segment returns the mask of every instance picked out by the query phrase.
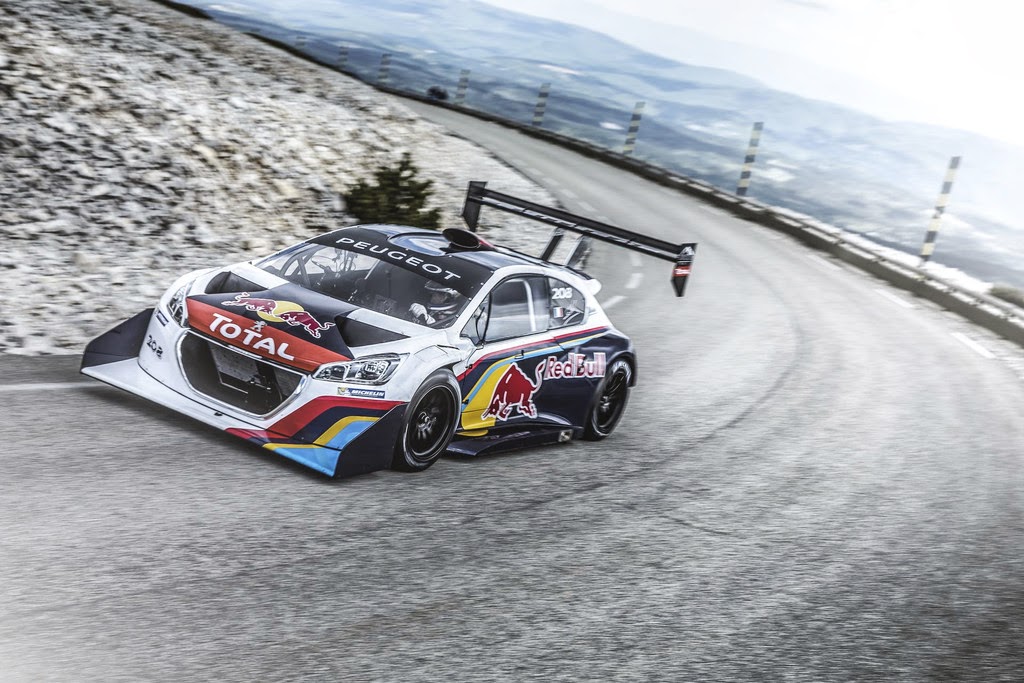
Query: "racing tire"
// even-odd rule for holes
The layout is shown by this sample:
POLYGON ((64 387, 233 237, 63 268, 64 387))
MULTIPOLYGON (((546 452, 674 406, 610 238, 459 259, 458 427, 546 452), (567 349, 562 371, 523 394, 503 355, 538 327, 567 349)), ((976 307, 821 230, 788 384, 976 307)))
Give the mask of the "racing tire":
POLYGON ((612 362, 597 390, 585 423, 583 439, 593 441, 602 440, 613 432, 625 410, 633 374, 632 368, 626 360, 620 358, 612 362))
POLYGON ((430 467, 446 450, 459 424, 461 402, 460 389, 452 373, 447 370, 438 370, 431 374, 421 385, 408 405, 397 440, 392 462, 392 469, 413 472, 422 471, 430 467))

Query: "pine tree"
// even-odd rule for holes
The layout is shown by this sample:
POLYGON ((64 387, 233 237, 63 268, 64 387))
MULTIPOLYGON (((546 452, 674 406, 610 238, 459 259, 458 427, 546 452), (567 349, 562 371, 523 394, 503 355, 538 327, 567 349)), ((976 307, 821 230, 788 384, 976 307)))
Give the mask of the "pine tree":
POLYGON ((348 193, 345 198, 349 211, 363 223, 381 223, 405 225, 436 229, 440 228, 440 210, 436 208, 425 211, 424 206, 432 194, 433 180, 417 180, 418 169, 413 163, 407 151, 396 166, 379 166, 374 175, 375 184, 371 185, 367 180, 360 180, 348 193))

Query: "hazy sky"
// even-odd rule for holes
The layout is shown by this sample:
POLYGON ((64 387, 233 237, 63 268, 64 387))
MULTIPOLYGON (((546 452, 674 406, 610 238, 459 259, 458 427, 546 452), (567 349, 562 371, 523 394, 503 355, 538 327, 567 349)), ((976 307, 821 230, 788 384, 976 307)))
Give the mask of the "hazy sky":
POLYGON ((587 26, 656 52, 695 63, 737 70, 775 87, 856 107, 887 118, 921 121, 961 128, 1024 144, 1024 94, 1021 89, 1024 66, 1024 4, 1008 0, 562 0, 484 0, 492 5, 587 26), (694 29, 718 39, 715 46, 701 40, 672 35, 673 26, 694 29), (734 50, 723 50, 721 40, 735 43, 734 50), (625 15, 654 22, 631 21, 625 15))

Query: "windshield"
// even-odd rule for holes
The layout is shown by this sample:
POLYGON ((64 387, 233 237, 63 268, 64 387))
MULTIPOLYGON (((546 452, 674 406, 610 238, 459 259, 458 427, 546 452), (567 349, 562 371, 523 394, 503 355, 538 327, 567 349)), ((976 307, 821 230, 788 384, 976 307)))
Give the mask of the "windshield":
POLYGON ((383 261, 368 253, 360 253, 329 245, 308 243, 301 244, 259 261, 256 265, 262 269, 308 289, 393 317, 437 328, 449 327, 469 303, 469 298, 446 283, 443 279, 437 280, 389 261, 383 261))

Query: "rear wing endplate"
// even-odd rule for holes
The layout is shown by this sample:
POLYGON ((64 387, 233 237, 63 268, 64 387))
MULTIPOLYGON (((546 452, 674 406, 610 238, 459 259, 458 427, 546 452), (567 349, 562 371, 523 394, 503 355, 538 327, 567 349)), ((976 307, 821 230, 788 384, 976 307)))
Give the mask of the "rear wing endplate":
POLYGON ((581 235, 567 262, 571 264, 585 247, 584 238, 591 238, 635 251, 674 263, 671 281, 677 296, 683 296, 697 245, 693 243, 675 244, 655 238, 515 197, 486 189, 486 182, 470 180, 462 213, 463 220, 474 233, 477 229, 481 207, 487 206, 552 225, 555 229, 540 258, 546 261, 550 260, 566 231, 581 235))

